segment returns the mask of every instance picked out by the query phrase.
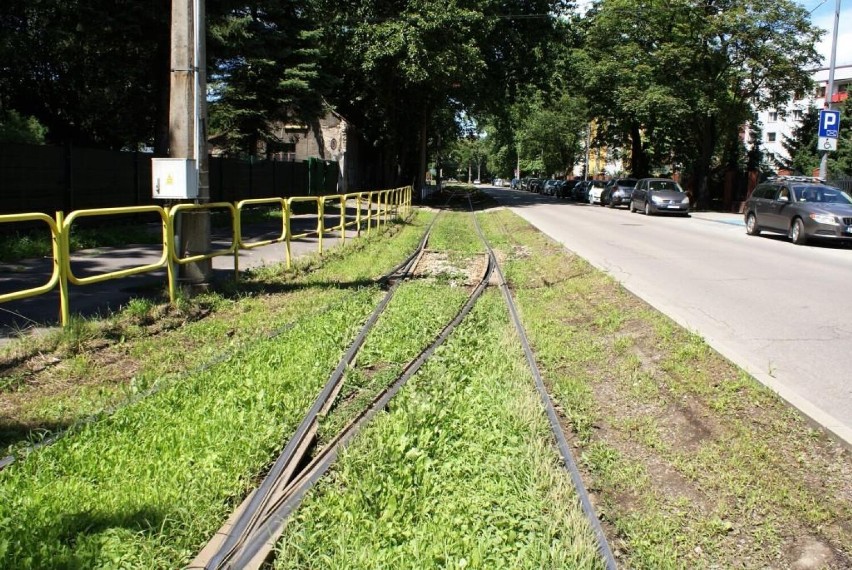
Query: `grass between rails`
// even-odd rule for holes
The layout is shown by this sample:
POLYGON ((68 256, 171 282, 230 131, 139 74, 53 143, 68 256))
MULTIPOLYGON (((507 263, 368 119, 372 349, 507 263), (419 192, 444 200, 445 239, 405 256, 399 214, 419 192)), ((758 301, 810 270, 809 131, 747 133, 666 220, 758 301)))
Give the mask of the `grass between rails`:
MULTIPOLYGON (((601 568, 594 540, 579 507, 568 475, 561 467, 520 346, 514 336, 500 292, 490 290, 447 342, 391 403, 389 412, 378 417, 340 458, 331 476, 323 480, 288 525, 280 543, 275 568, 601 568)), ((445 304, 440 297, 431 302, 445 304)))
POLYGON ((505 268, 542 370, 582 456, 587 483, 597 495, 600 511, 624 565, 633 568, 852 568, 852 459, 840 446, 809 427, 803 419, 766 388, 711 350, 703 340, 677 326, 581 259, 555 245, 518 218, 506 212, 482 217, 494 244, 508 259, 505 268))

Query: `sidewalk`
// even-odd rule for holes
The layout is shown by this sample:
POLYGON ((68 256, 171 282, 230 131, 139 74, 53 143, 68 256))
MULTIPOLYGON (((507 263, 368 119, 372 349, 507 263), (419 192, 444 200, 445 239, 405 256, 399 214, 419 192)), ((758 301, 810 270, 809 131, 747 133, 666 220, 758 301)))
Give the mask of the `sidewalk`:
MULTIPOLYGON (((119 309, 134 297, 160 297, 168 288, 166 268, 155 271, 84 286, 69 284, 70 314, 86 317, 104 315, 119 309)), ((45 329, 59 326, 60 297, 58 285, 53 291, 34 297, 0 304, 0 345, 8 343, 22 331, 32 329, 45 329)), ((71 269, 77 277, 85 277, 155 263, 161 258, 161 245, 138 245, 118 248, 102 248, 75 252, 71 257, 71 269)), ((52 273, 52 257, 0 264, 0 294, 37 287, 48 282, 52 273)), ((286 262, 286 247, 284 243, 277 243, 239 252, 239 271, 286 262)), ((244 240, 259 241, 280 237, 280 221, 261 225, 253 225, 243 229, 244 240)), ((213 282, 233 277, 234 260, 232 255, 212 258, 213 282)), ((295 258, 317 252, 317 237, 291 241, 291 256, 295 258)), ((230 237, 214 231, 212 249, 226 249, 230 244, 230 237)), ((323 236, 323 251, 339 246, 341 240, 338 232, 323 236)), ((357 239, 357 231, 353 228, 346 231, 345 240, 357 239)), ((307 228, 294 228, 294 232, 304 232, 307 228)))

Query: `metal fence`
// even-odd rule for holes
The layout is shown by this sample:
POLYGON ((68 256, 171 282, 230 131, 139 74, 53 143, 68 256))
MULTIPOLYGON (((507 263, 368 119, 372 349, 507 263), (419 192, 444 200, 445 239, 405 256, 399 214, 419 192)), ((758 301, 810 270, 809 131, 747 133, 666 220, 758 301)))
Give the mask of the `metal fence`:
POLYGON ((372 231, 391 222, 393 218, 411 213, 412 187, 388 190, 335 195, 243 200, 237 203, 223 202, 203 204, 184 203, 167 208, 154 205, 87 209, 73 211, 66 216, 59 210, 55 218, 36 212, 18 214, 0 215, 0 226, 24 223, 44 223, 52 241, 52 273, 45 283, 33 287, 23 286, 14 291, 0 294, 0 303, 38 296, 49 292, 58 286, 60 293, 60 323, 67 325, 71 314, 69 303, 69 285, 82 286, 154 271, 165 268, 170 301, 175 303, 177 288, 176 266, 222 256, 233 256, 235 278, 239 279, 239 252, 275 243, 284 243, 286 248, 285 266, 291 267, 291 242, 302 239, 316 240, 318 253, 323 254, 323 238, 335 233, 345 245, 347 229, 353 229, 359 237, 364 229, 369 236, 372 231), (76 275, 72 267, 69 237, 75 221, 79 219, 139 214, 153 212, 160 220, 160 252, 157 260, 132 267, 88 276, 76 275), (175 227, 182 212, 225 210, 230 218, 230 240, 227 247, 187 256, 178 251, 175 227), (244 239, 241 220, 244 210, 254 206, 270 206, 281 211, 282 226, 278 236, 267 240, 244 239), (295 234, 292 222, 295 204, 300 204, 309 212, 305 216, 316 221, 314 226, 295 234), (332 223, 325 221, 330 209, 338 211, 332 223))
MULTIPOLYGON (((35 212, 51 214, 58 210, 66 212, 82 209, 155 205, 155 200, 151 196, 151 153, 114 151, 63 146, 50 146, 0 143, 0 214, 35 212)), ((211 157, 209 163, 210 202, 236 202, 245 199, 335 194, 338 190, 339 166, 337 162, 314 159, 298 162, 258 160, 247 161, 231 158, 211 157)))
POLYGON ((826 181, 829 185, 834 186, 841 189, 847 193, 852 195, 852 177, 829 179, 826 181))

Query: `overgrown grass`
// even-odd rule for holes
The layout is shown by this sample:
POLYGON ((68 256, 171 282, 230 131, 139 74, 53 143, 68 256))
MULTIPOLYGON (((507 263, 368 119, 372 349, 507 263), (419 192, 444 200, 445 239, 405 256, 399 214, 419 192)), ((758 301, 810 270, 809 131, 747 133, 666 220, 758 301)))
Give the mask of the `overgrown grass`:
POLYGON ((578 505, 569 479, 549 443, 549 427, 539 405, 521 349, 513 336, 499 292, 488 293, 436 356, 392 402, 390 412, 377 418, 340 459, 331 476, 323 481, 286 527, 275 568, 601 568, 592 536, 578 505))
POLYGON ((118 404, 156 384, 161 384, 207 362, 218 360, 246 345, 277 332, 303 315, 320 315, 327 307, 341 302, 355 289, 373 286, 373 280, 415 248, 431 216, 422 215, 415 218, 390 240, 377 234, 369 238, 347 241, 346 247, 329 250, 323 257, 313 256, 297 259, 290 271, 278 265, 247 273, 239 283, 221 283, 218 292, 181 300, 179 309, 170 309, 164 304, 141 299, 132 301, 124 310, 106 319, 74 319, 72 326, 40 337, 25 337, 0 349, 0 364, 24 362, 4 372, 0 390, 0 409, 4 410, 4 419, 0 421, 0 447, 27 440, 30 430, 35 436, 78 421, 92 413, 93 407, 86 385, 96 384, 103 397, 98 400, 105 407, 118 404), (80 353, 89 353, 87 358, 78 358, 80 353))
POLYGON ((119 563, 139 567, 175 567, 183 563, 225 515, 230 502, 242 496, 250 482, 297 423, 377 294, 373 288, 350 293, 347 303, 330 310, 275 339, 259 341, 253 348, 213 368, 189 377, 101 422, 93 423, 5 472, 0 490, 0 554, 13 567, 90 567, 119 563))
POLYGON ((827 567, 844 567, 850 556, 852 508, 852 470, 848 454, 824 436, 819 436, 777 396, 712 351, 700 337, 687 332, 631 295, 608 277, 590 268, 586 262, 557 247, 513 215, 503 212, 483 219, 507 259, 506 270, 544 374, 581 450, 589 485, 597 489, 603 515, 628 568, 729 567, 791 567, 805 554, 806 545, 817 536, 824 551, 840 553, 827 567))

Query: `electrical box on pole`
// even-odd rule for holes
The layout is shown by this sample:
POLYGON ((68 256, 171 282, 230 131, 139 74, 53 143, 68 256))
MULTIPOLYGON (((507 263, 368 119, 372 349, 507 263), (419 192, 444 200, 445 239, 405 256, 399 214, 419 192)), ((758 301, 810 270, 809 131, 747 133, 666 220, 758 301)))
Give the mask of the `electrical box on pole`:
POLYGON ((182 158, 152 158, 152 197, 156 199, 179 200, 189 200, 198 198, 198 179, 195 160, 182 158))

